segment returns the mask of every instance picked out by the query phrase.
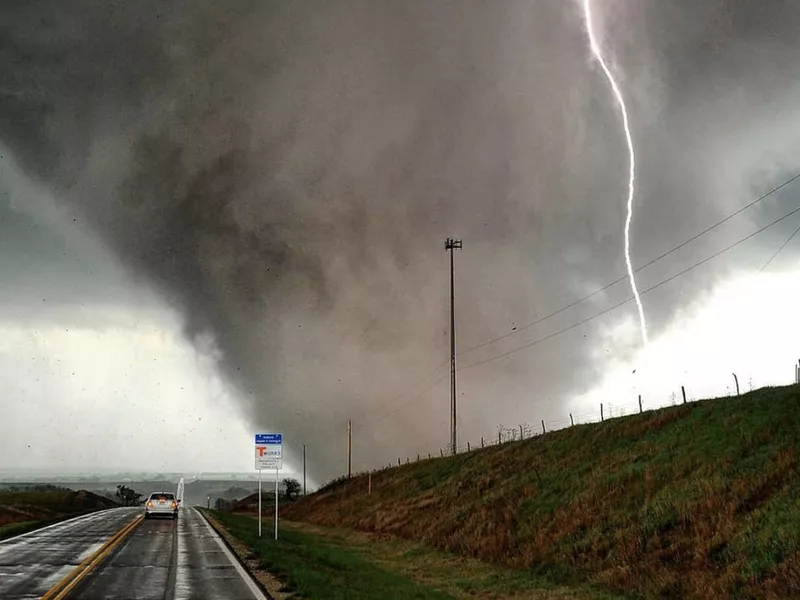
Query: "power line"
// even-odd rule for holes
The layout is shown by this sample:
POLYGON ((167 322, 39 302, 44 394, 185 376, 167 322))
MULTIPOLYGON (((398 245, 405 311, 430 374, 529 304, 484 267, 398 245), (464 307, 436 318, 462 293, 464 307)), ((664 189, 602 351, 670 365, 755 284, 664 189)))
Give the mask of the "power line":
MULTIPOLYGON (((424 396, 433 389, 447 377, 449 373, 446 373, 441 376, 432 384, 416 394, 409 396, 405 404, 424 396)), ((395 409, 388 412, 377 413, 381 418, 373 419, 369 423, 377 423, 395 414, 400 410, 401 406, 395 402, 397 405, 395 409)), ((403 398, 403 396, 408 396, 408 394, 403 394, 397 399, 403 398)))
MULTIPOLYGON (((779 185, 771 189, 754 200, 733 212, 691 237, 644 264, 636 268, 634 272, 639 272, 700 238, 758 203, 771 196, 800 178, 799 172, 779 185)), ((556 316, 607 290, 617 284, 627 279, 627 274, 575 301, 555 311, 537 319, 511 332, 458 352, 456 356, 462 356, 477 349, 490 345, 519 333, 556 316)), ((631 301, 633 296, 610 308, 533 343, 534 345, 561 334, 614 310, 631 301)), ((391 399, 387 404, 393 406, 405 397, 412 401, 426 394, 444 379, 444 374, 430 386, 415 394, 411 391, 405 391, 391 399)), ((425 381, 449 363, 449 358, 415 383, 413 388, 425 381)), ((381 417, 378 421, 397 413, 398 408, 387 413, 385 411, 376 413, 381 417)), ((460 371, 477 366, 489 361, 482 361, 457 369, 460 371)), ((531 346, 527 345, 511 351, 513 353, 531 346)), ((776 221, 766 227, 770 227, 780 221, 776 221)), ((644 293, 656 288, 649 288, 644 293)), ((762 229, 753 234, 761 233, 762 229)), ((502 358, 505 354, 496 358, 502 358)))
POLYGON ((797 234, 800 230, 800 225, 794 230, 794 231, 762 267, 759 271, 759 273, 763 272, 791 241, 797 234))
MULTIPOLYGON (((441 382, 449 373, 440 376, 432 385, 427 387, 421 392, 413 393, 413 391, 405 391, 399 394, 383 405, 387 406, 396 406, 400 400, 407 397, 409 402, 425 394, 441 382)), ((425 381, 437 372, 443 367, 451 363, 449 358, 419 380, 411 387, 414 388, 425 381)), ((385 410, 374 413, 374 414, 382 417, 379 419, 373 419, 373 423, 379 421, 396 413, 398 409, 387 412, 385 410)))
MULTIPOLYGON (((509 351, 462 367, 458 370, 462 371, 498 360, 549 340, 602 316, 609 313, 633 300, 635 296, 631 296, 626 299, 602 311, 548 335, 509 351)), ((656 289, 691 271, 754 237, 760 233, 795 214, 800 212, 800 206, 792 211, 750 234, 706 258, 644 290, 639 295, 643 295, 656 289)))
MULTIPOLYGON (((800 172, 744 206, 740 208, 688 239, 635 269, 634 273, 641 271, 700 238, 758 203, 771 196, 800 178, 800 172)), ((617 284, 626 280, 628 276, 624 275, 602 287, 575 301, 557 310, 518 328, 513 331, 491 339, 461 351, 457 354, 460 356, 518 334, 527 329, 552 318, 607 290, 617 284)))

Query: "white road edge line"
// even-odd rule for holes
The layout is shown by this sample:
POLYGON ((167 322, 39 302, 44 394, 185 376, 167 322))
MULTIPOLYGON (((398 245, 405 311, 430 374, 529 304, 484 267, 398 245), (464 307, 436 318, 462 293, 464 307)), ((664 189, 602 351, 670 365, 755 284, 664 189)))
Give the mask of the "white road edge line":
POLYGON ((81 520, 90 520, 109 511, 117 510, 125 507, 113 507, 111 508, 103 509, 68 519, 18 535, 0 541, 0 546, 9 543, 18 541, 21 539, 35 535, 43 531, 75 522, 81 520))
POLYGON ((241 564, 237 557, 233 555, 202 513, 192 506, 191 510, 194 510, 205 524, 212 536, 243 579, 254 596, 258 600, 269 600, 264 594, 255 582, 250 574, 241 564))

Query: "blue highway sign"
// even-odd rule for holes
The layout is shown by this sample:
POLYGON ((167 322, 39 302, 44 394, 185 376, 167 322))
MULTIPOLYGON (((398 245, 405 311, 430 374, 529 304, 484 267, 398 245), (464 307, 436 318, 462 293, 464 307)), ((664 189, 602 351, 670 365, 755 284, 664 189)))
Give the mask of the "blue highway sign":
POLYGON ((282 433, 264 433, 260 434, 255 434, 255 445, 282 445, 282 433))

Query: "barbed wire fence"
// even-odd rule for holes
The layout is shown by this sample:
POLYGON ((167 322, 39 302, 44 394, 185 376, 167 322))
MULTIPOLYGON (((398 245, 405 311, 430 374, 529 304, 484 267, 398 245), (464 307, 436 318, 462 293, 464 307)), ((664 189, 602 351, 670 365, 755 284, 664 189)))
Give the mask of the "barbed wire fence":
MULTIPOLYGON (((371 475, 400 467, 412 463, 468 453, 487 448, 525 440, 572 427, 601 422, 694 402, 702 399, 695 396, 682 384, 665 396, 666 400, 659 402, 649 402, 640 395, 635 400, 627 402, 601 402, 595 411, 580 414, 568 413, 567 418, 548 420, 541 419, 535 426, 527 422, 512 425, 499 424, 494 431, 482 436, 477 436, 459 444, 454 454, 450 445, 444 446, 435 451, 420 452, 413 455, 398 455, 395 460, 380 467, 365 470, 353 475, 355 477, 366 475, 370 478, 368 489, 371 493, 371 475)), ((724 393, 716 398, 737 396, 755 390, 751 377, 745 386, 741 386, 737 376, 733 373, 731 384, 726 387, 724 393)), ((793 383, 800 386, 800 360, 793 365, 794 373, 793 383)), ((348 480, 348 476, 344 475, 322 486, 321 490, 348 480)))

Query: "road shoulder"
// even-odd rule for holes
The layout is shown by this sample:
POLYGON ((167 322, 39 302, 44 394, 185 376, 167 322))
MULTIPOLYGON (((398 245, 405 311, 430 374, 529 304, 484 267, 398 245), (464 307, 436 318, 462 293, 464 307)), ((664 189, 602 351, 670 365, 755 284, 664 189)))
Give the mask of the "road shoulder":
POLYGON ((291 596, 291 592, 286 591, 286 586, 276 577, 261 566, 261 562, 255 555, 249 546, 229 532, 214 516, 210 510, 198 509, 198 510, 235 556, 272 600, 282 600, 291 596))
MULTIPOLYGON (((212 511, 218 526, 225 525, 227 537, 236 537, 239 546, 257 566, 270 571, 285 583, 285 588, 308 598, 382 599, 411 597, 428 599, 459 598, 529 599, 534 600, 613 600, 621 597, 590 586, 562 586, 526 572, 491 565, 481 561, 433 549, 417 543, 372 534, 285 521, 281 522, 280 540, 276 543, 270 536, 257 538, 255 518, 212 511)), ((265 530, 270 531, 271 521, 265 530)))

